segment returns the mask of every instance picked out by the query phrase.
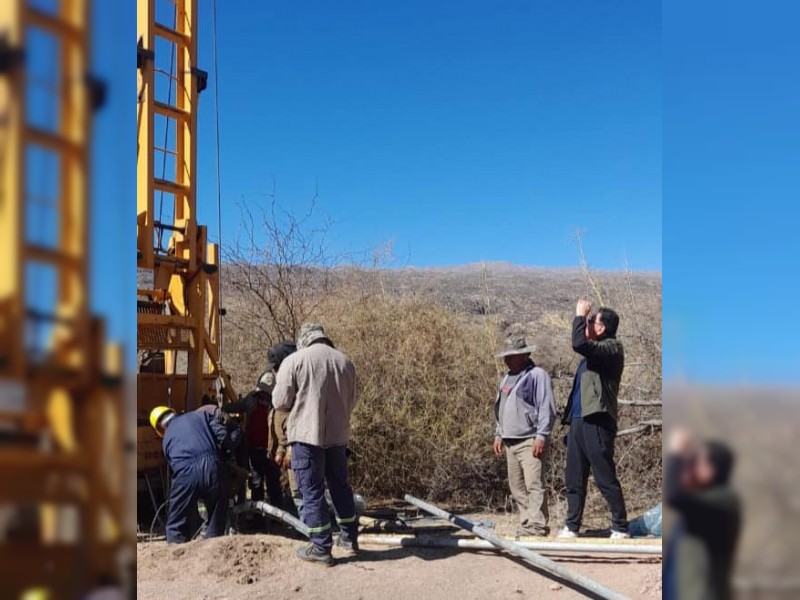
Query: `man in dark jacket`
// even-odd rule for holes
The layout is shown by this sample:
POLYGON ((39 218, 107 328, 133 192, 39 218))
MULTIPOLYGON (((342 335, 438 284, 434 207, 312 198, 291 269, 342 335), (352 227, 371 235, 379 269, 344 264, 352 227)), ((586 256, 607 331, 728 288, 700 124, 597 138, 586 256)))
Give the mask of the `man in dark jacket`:
POLYGON ((579 364, 562 421, 570 426, 567 442, 567 458, 565 478, 568 512, 566 524, 558 537, 565 538, 576 538, 581 527, 590 469, 601 492, 608 504, 611 512, 611 538, 629 538, 626 508, 614 461, 614 445, 617 429, 617 398, 624 366, 623 344, 616 337, 620 317, 612 309, 601 307, 593 317, 587 318, 593 305, 587 300, 579 300, 576 307, 576 315, 573 321, 572 338, 572 349, 583 357, 579 364))
POLYGON ((226 522, 229 484, 228 475, 223 456, 241 442, 241 431, 237 428, 227 428, 216 414, 206 411, 193 411, 178 415, 169 407, 159 406, 151 411, 150 421, 159 436, 163 437, 163 451, 172 474, 166 530, 167 543, 180 543, 189 541, 193 538, 192 522, 197 513, 197 500, 203 500, 208 514, 206 538, 216 537, 224 534, 226 522))
POLYGON ((663 597, 667 600, 727 600, 732 597, 731 578, 741 523, 741 511, 739 499, 729 484, 734 462, 733 454, 725 445, 718 442, 698 443, 687 429, 679 428, 670 435, 664 471, 664 497, 668 506, 676 511, 678 518, 669 535, 663 571, 663 597))

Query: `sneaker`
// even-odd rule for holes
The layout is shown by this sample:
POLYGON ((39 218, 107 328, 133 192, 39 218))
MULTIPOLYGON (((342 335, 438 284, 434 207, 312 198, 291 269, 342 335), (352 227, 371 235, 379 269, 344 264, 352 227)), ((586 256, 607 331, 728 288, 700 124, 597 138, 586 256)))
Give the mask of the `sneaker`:
POLYGON ((560 539, 573 539, 578 538, 578 533, 571 530, 566 526, 558 533, 557 538, 560 539))
POLYGON ((333 566, 334 562, 331 553, 316 547, 312 544, 299 549, 298 549, 296 553, 299 558, 304 561, 319 564, 328 567, 333 566))
POLYGON ((618 531, 612 530, 609 539, 628 539, 631 537, 629 533, 628 532, 618 531))
POLYGON ((357 541, 352 541, 350 538, 340 534, 336 541, 336 546, 344 551, 349 555, 356 555, 359 551, 359 546, 357 541))

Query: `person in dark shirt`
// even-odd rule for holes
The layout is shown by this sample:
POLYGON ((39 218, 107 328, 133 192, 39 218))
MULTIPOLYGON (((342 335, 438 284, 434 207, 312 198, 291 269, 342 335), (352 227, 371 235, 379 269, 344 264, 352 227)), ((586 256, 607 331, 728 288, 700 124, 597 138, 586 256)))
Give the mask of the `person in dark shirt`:
POLYGON ((268 457, 269 437, 269 415, 271 411, 271 390, 274 385, 274 375, 270 370, 261 375, 255 389, 239 400, 223 405, 223 412, 244 415, 246 420, 244 452, 246 453, 251 474, 249 481, 252 501, 263 501, 265 486, 271 505, 283 508, 283 493, 280 481, 280 468, 268 457))
POLYGON ((741 508, 739 498, 729 484, 735 461, 732 451, 724 444, 716 441, 698 442, 688 430, 679 428, 672 432, 668 445, 664 474, 664 501, 677 513, 677 521, 669 535, 663 569, 663 598, 670 600, 727 600, 732 597, 731 578, 741 526, 741 508))
POLYGON ((624 350, 622 342, 616 338, 620 319, 616 311, 602 306, 590 317, 592 306, 588 300, 580 299, 577 304, 572 331, 572 349, 582 356, 561 422, 569 425, 565 479, 568 510, 565 525, 558 538, 577 538, 581 527, 588 486, 590 470, 600 491, 608 504, 611 515, 611 539, 629 538, 626 504, 617 474, 614 455, 618 415, 618 394, 624 366, 624 350))
POLYGON ((167 543, 180 543, 190 541, 193 536, 191 524, 197 512, 197 501, 202 499, 208 511, 207 538, 216 537, 224 534, 227 516, 228 492, 229 488, 228 473, 224 463, 224 456, 241 442, 241 431, 237 428, 227 428, 215 413, 207 411, 193 411, 178 415, 171 408, 160 406, 151 411, 150 421, 159 436, 163 438, 163 451, 172 473, 166 531, 167 543))

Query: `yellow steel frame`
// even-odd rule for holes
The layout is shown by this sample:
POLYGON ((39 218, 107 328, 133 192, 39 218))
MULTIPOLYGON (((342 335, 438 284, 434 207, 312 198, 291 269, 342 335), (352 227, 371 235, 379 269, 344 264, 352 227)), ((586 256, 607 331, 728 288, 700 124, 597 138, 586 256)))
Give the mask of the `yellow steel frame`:
POLYGON ((196 162, 198 90, 197 63, 197 0, 175 0, 175 27, 155 21, 156 0, 138 0, 138 48, 147 58, 141 61, 137 70, 138 105, 137 110, 137 258, 139 271, 150 271, 152 286, 138 289, 138 297, 158 309, 138 313, 138 350, 164 350, 166 373, 142 373, 138 374, 139 470, 162 466, 163 460, 157 451, 158 441, 147 425, 147 415, 154 406, 165 404, 180 410, 191 410, 199 406, 201 399, 219 377, 226 382, 223 389, 232 398, 233 392, 220 365, 219 348, 219 248, 214 244, 207 243, 207 227, 198 225, 196 201, 196 162), (172 103, 156 100, 155 51, 157 37, 174 45, 176 61, 176 92, 172 103), (174 172, 156 178, 154 159, 156 146, 154 132, 156 114, 175 126, 174 172), (155 208, 155 192, 166 192, 175 198, 174 222, 165 224, 171 234, 168 252, 161 252, 154 242, 159 231, 155 208), (179 353, 185 354, 185 361, 179 360, 179 353))
POLYGON ((12 48, 26 49, 26 32, 33 28, 53 38, 60 48, 59 123, 53 130, 36 129, 26 121, 26 73, 22 62, 0 76, 0 273, 0 395, 13 393, 21 403, 21 410, 0 411, 0 422, 5 432, 13 432, 15 443, 0 448, 0 507, 10 507, 21 529, 13 540, 0 538, 0 579, 3 597, 17 597, 25 589, 37 584, 50 588, 53 598, 74 598, 90 589, 101 575, 117 575, 125 552, 133 552, 133 530, 125 526, 125 469, 120 347, 106 343, 103 322, 90 314, 88 302, 88 273, 89 143, 93 108, 86 80, 89 64, 89 0, 61 1, 58 13, 49 14, 17 0, 0 3, 0 30, 12 48), (51 246, 34 246, 26 239, 26 152, 33 147, 46 150, 58 160, 60 179, 58 200, 54 207, 60 225, 51 246), (31 290, 27 289, 25 273, 30 265, 48 266, 56 275, 54 314, 35 316, 53 323, 44 358, 26 354, 26 329, 31 319, 31 290))

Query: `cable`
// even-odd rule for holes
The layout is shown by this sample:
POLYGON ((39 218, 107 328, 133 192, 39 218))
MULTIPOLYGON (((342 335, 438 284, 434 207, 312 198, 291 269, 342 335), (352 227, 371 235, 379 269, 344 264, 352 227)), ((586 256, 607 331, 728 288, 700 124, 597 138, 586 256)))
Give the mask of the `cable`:
MULTIPOLYGON (((149 532, 149 537, 148 541, 152 542, 154 537, 153 534, 156 522, 162 509, 163 509, 169 505, 169 499, 167 499, 161 505, 156 512, 155 516, 151 524, 149 532)), ((192 536, 189 540, 193 540, 197 539, 202 530, 205 524, 204 522, 192 536)))
MULTIPOLYGON (((223 236, 222 231, 221 192, 220 159, 220 128, 219 111, 217 37, 217 5, 216 0, 212 0, 212 23, 214 78, 215 112, 216 136, 216 158, 217 180, 217 204, 218 232, 219 242, 218 246, 220 254, 217 265, 219 282, 218 295, 218 309, 222 309, 222 256, 221 258, 223 236)), ((221 314, 217 314, 217 319, 219 320, 218 333, 218 355, 219 365, 222 365, 223 348, 221 314)))
POLYGON ((169 503, 169 499, 166 499, 160 506, 157 510, 151 524, 149 532, 149 541, 153 541, 153 533, 155 526, 157 520, 162 509, 166 507, 169 503))

